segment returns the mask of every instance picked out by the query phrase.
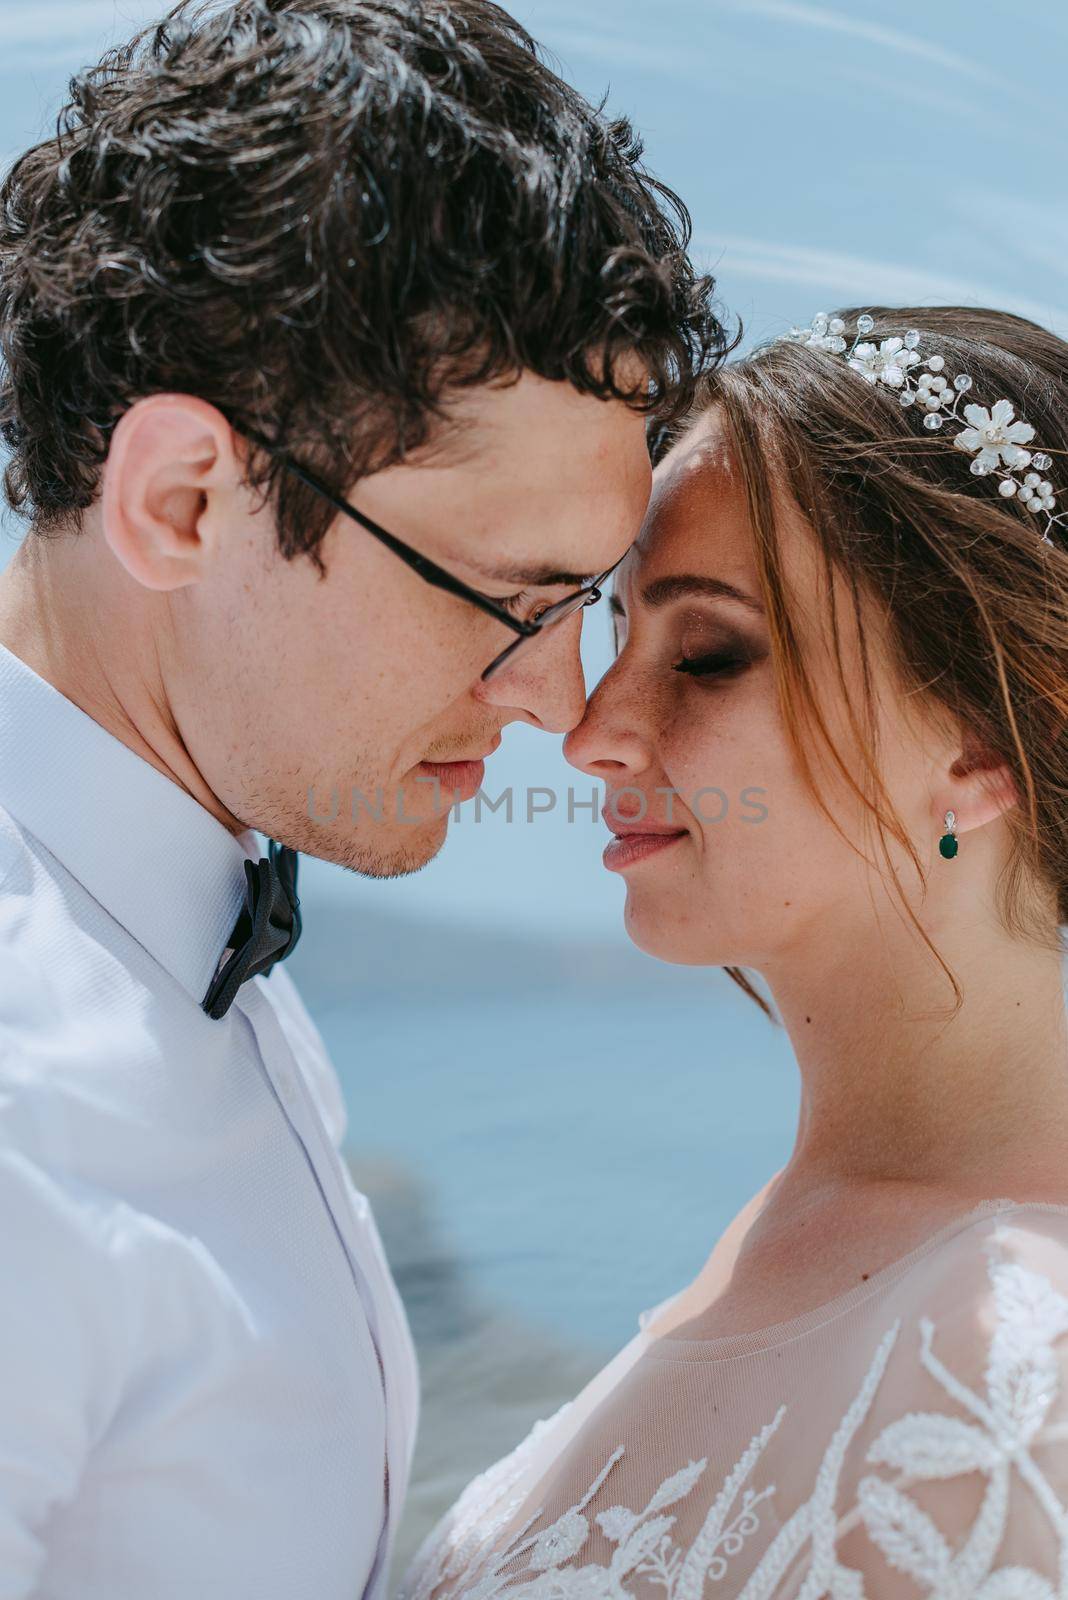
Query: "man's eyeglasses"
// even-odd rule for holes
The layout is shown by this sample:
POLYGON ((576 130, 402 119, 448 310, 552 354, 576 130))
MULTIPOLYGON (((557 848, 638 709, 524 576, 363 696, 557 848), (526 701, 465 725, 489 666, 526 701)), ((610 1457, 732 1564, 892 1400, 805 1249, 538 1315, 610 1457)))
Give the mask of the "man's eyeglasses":
POLYGON ((601 586, 622 560, 622 556, 591 583, 545 608, 535 620, 523 620, 515 617, 495 599, 470 586, 388 531, 334 492, 315 475, 270 444, 263 436, 243 425, 231 423, 235 430, 278 459, 284 467, 343 513, 361 525, 402 560, 426 582, 462 598, 503 623, 518 636, 491 660, 480 676, 482 681, 488 681, 506 665, 512 665, 524 649, 546 629, 566 619, 582 608, 596 603, 601 597, 601 586))

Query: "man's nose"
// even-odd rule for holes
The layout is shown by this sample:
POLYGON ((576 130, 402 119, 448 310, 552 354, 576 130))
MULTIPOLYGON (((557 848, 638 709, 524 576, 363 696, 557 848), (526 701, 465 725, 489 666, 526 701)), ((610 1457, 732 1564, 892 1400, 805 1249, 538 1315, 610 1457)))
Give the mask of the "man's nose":
POLYGON ((582 717, 585 707, 585 682, 580 651, 582 610, 575 616, 546 629, 543 636, 531 641, 519 655, 514 665, 506 665, 488 681, 479 684, 475 692, 476 699, 514 714, 502 720, 521 720, 548 732, 567 733, 582 717))

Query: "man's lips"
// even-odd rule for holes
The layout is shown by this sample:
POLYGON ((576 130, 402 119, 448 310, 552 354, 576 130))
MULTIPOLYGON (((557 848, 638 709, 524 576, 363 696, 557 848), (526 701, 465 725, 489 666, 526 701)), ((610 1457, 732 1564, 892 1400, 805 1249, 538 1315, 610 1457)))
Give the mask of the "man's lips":
POLYGON ((423 761, 418 764, 417 773, 424 778, 436 780, 439 787, 435 792, 435 799, 443 810, 456 803, 473 797, 480 789, 484 776, 484 759, 499 747, 501 740, 499 735, 492 745, 483 754, 458 758, 447 761, 423 761))

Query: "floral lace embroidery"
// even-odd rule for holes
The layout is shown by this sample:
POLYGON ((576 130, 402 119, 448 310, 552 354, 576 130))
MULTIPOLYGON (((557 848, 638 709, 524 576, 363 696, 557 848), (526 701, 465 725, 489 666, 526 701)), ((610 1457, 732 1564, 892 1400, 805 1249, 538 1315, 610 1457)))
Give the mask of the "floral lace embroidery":
MULTIPOLYGON (((981 1510, 959 1549, 953 1549, 927 1514, 899 1486, 873 1474, 861 1477, 854 1506, 844 1516, 836 1510, 839 1476, 847 1448, 872 1404, 900 1329, 900 1318, 884 1334, 858 1392, 826 1446, 811 1496, 778 1531, 736 1600, 771 1600, 788 1574, 800 1586, 789 1591, 799 1600, 864 1600, 863 1575, 838 1559, 837 1541, 859 1521, 888 1562, 936 1600, 1068 1600, 1068 1512, 1030 1452, 1036 1441, 1068 1438, 1068 1426, 1045 1424, 1061 1383, 1053 1344, 1068 1332, 1068 1300, 1040 1273, 994 1257, 988 1240, 988 1271, 993 1288, 995 1317, 982 1395, 962 1383, 932 1351, 933 1323, 920 1318, 920 1362, 967 1416, 912 1411, 883 1428, 865 1459, 915 1480, 943 1480, 979 1470, 987 1479, 981 1510), (1058 1571, 1052 1580, 1024 1566, 994 1566, 1005 1533, 1009 1488, 1014 1468, 1049 1522, 1058 1551, 1058 1571)), ((509 1495, 519 1480, 531 1445, 567 1408, 536 1428, 519 1450, 470 1486, 458 1504, 447 1538, 432 1539, 399 1600, 428 1600, 443 1583, 450 1600, 493 1600, 507 1589, 508 1600, 635 1600, 637 1580, 663 1590, 667 1600, 702 1600, 706 1585, 722 1582, 734 1557, 759 1526, 758 1504, 776 1492, 773 1483, 757 1491, 745 1484, 789 1408, 783 1404, 737 1460, 688 1549, 672 1539, 676 1517, 664 1513, 697 1490, 708 1460, 692 1461, 667 1478, 641 1511, 615 1504, 594 1519, 615 1550, 608 1565, 574 1565, 591 1534, 586 1510, 625 1452, 617 1449, 580 1502, 542 1531, 533 1531, 544 1513, 535 1510, 502 1552, 492 1545, 521 1503, 509 1495), (513 1566, 526 1555, 525 1570, 513 1566)))
POLYGON ((479 1475, 467 1486, 448 1515, 448 1538, 442 1537, 438 1528, 433 1528, 414 1556, 396 1600, 426 1600, 441 1584, 471 1577, 479 1549, 488 1552, 497 1536, 519 1508, 523 1497, 509 1494, 521 1477, 535 1445, 572 1406, 569 1400, 550 1417, 536 1422, 527 1437, 514 1451, 479 1475))

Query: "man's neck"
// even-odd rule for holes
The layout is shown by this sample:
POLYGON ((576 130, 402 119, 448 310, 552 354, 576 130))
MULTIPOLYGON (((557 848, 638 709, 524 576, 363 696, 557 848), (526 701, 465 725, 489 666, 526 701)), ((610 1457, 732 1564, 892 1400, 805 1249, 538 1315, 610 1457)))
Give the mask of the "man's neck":
MULTIPOLYGON (((169 708, 164 672, 150 623, 131 595, 129 604, 100 573, 102 553, 90 530, 47 538, 28 534, 0 576, 0 643, 106 730, 183 789, 235 834, 245 827, 212 792, 191 757, 169 708)), ((165 598, 151 596, 162 612, 165 598)))

